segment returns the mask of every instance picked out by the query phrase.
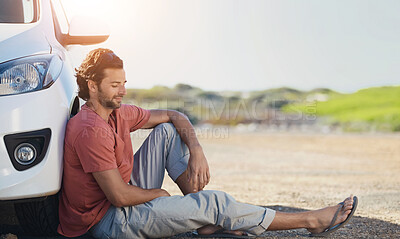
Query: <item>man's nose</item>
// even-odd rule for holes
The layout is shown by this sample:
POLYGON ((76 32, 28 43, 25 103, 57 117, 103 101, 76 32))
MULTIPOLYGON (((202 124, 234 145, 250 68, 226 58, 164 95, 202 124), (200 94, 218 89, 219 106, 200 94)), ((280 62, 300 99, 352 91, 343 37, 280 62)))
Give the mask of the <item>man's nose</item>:
POLYGON ((126 95, 127 93, 125 85, 122 85, 119 89, 119 94, 122 95, 126 95))

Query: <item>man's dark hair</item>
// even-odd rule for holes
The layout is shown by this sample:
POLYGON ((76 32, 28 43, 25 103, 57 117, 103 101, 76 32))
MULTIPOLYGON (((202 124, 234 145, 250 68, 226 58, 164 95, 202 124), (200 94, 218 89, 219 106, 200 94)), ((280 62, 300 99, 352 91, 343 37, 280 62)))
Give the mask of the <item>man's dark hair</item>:
POLYGON ((79 87, 78 96, 84 100, 88 100, 90 98, 88 86, 88 80, 93 80, 99 86, 104 76, 104 69, 108 68, 112 68, 123 69, 123 61, 112 51, 108 49, 103 48, 99 48, 94 50, 90 51, 82 63, 79 68, 75 69, 76 73, 75 75, 77 78, 77 83, 79 87))

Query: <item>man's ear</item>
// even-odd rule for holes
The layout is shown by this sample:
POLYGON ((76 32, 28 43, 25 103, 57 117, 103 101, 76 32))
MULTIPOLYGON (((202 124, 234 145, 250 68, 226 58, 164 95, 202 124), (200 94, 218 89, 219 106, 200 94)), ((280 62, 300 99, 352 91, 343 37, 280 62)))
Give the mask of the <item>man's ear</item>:
POLYGON ((88 80, 88 87, 89 91, 93 92, 93 93, 97 91, 97 84, 92 80, 88 80))

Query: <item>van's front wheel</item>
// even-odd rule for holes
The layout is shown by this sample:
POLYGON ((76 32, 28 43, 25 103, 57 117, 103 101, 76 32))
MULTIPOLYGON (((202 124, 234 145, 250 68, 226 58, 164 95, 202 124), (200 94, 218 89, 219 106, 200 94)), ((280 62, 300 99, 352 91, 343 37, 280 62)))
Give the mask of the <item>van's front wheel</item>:
POLYGON ((59 223, 58 210, 58 194, 56 194, 37 201, 15 203, 14 206, 19 222, 25 233, 34 236, 52 236, 57 235, 57 228, 59 223))

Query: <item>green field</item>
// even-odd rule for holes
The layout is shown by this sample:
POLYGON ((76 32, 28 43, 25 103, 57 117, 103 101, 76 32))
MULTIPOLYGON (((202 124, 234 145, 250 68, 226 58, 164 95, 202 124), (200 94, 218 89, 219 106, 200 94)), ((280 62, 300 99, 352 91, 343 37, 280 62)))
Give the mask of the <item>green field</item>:
POLYGON ((205 91, 199 88, 184 84, 178 84, 174 87, 156 86, 150 89, 128 89, 127 100, 139 105, 147 104, 146 106, 152 108, 167 108, 182 111, 190 117, 194 122, 229 125, 235 125, 242 123, 259 122, 245 113, 254 109, 254 105, 258 105, 256 110, 263 112, 267 109, 287 113, 300 112, 316 114, 322 124, 337 125, 347 131, 400 131, 400 86, 394 86, 367 88, 351 94, 342 94, 329 89, 321 88, 308 91, 302 91, 286 87, 249 92, 225 92, 205 91))
MULTIPOLYGON (((371 129, 375 129, 381 131, 400 131, 400 86, 395 87, 379 87, 364 89, 352 94, 341 94, 333 95, 329 100, 321 102, 317 102, 316 107, 316 111, 317 116, 326 116, 327 121, 330 123, 338 123, 348 128, 346 130, 362 131, 367 126, 371 129)), ((294 111, 301 111, 306 112, 307 104, 301 103, 291 104, 284 107, 283 110, 287 112, 294 111)))

